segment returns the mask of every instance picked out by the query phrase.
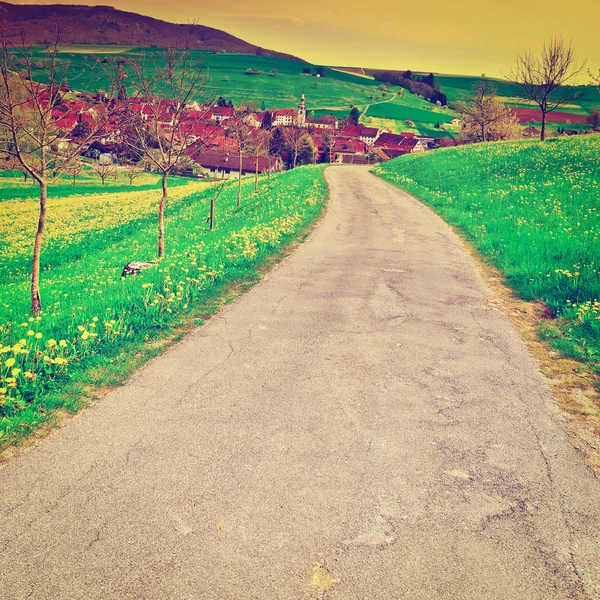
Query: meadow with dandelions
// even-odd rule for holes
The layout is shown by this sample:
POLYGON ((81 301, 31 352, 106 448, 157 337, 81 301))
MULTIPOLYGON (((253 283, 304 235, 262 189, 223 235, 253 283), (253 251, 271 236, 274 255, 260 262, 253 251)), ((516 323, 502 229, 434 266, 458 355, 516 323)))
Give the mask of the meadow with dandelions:
POLYGON ((121 278, 122 267, 129 261, 154 261, 156 254, 156 211, 160 194, 156 182, 143 179, 138 186, 123 191, 123 182, 114 183, 114 187, 82 186, 63 197, 51 193, 41 263, 41 290, 43 309, 40 317, 29 317, 30 300, 29 285, 30 252, 37 221, 35 189, 30 183, 29 192, 15 196, 12 177, 0 177, 0 422, 0 450, 52 418, 55 409, 77 410, 85 387, 96 387, 120 381, 130 370, 131 359, 181 323, 185 315, 214 312, 228 287, 256 281, 260 267, 286 244, 299 238, 321 213, 328 193, 320 167, 306 167, 260 179, 259 194, 253 194, 254 180, 244 180, 242 204, 236 209, 237 189, 235 182, 227 183, 216 203, 216 229, 209 232, 207 221, 214 184, 174 178, 166 212, 166 254, 160 262, 132 277, 121 278))
POLYGON ((459 229, 478 251, 502 272, 508 283, 526 300, 542 300, 559 318, 542 326, 541 334, 567 357, 586 360, 600 369, 600 135, 548 140, 544 143, 523 141, 482 144, 446 149, 421 155, 409 155, 376 167, 375 172, 383 178, 407 190, 429 205, 448 222, 459 229))

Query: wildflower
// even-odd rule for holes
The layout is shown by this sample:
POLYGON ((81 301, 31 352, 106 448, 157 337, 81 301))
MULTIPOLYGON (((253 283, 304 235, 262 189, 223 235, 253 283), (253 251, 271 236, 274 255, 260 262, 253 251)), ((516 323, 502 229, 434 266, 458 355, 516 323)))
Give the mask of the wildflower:
POLYGON ((12 367, 15 363, 16 362, 14 358, 8 358, 5 362, 5 366, 8 368, 12 367))
POLYGON ((15 378, 20 374, 21 370, 22 369, 17 368, 13 368, 11 371, 12 378, 13 377, 15 378))
POLYGON ((28 336, 30 337, 35 335, 35 332, 32 330, 28 330, 27 333, 28 336))
POLYGON ((52 348, 56 347, 57 343, 56 340, 52 339, 48 339, 50 340, 47 340, 47 346, 51 348, 52 348))
POLYGON ((77 329, 81 332, 85 331, 85 327, 82 326, 82 325, 78 325, 80 326, 77 326, 77 329))
POLYGON ((81 339, 86 340, 89 338, 89 334, 88 332, 84 330, 82 334, 81 339))
POLYGON ((61 348, 65 348, 67 345, 67 344, 66 340, 62 339, 59 341, 59 345, 61 348))
POLYGON ((35 335, 36 339, 41 339, 43 336, 44 335, 40 332, 37 332, 35 335))
POLYGON ((31 380, 35 380, 36 376, 34 373, 29 370, 24 373, 25 378, 31 380))

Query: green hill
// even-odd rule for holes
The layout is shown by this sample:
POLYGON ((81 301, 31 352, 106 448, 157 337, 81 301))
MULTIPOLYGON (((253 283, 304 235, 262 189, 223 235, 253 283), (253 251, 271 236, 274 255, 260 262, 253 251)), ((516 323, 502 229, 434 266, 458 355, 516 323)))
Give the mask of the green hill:
POLYGON ((555 139, 545 143, 524 141, 481 144, 440 150, 422 155, 409 155, 376 167, 375 172, 385 179, 404 188, 429 205, 447 221, 460 230, 476 249, 505 275, 507 281, 526 300, 542 300, 559 316, 555 326, 544 328, 553 344, 568 356, 592 361, 600 371, 600 165, 597 159, 600 152, 600 135, 555 139))

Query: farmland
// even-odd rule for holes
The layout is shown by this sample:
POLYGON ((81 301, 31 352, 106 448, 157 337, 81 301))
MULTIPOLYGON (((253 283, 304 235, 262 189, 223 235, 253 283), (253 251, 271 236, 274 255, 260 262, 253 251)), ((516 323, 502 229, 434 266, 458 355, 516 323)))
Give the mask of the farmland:
MULTIPOLYGON (((381 102, 379 111, 388 116, 384 108, 395 89, 388 91, 380 88, 381 84, 371 78, 326 68, 323 77, 319 78, 303 73, 304 68, 312 66, 315 73, 318 67, 300 61, 275 57, 228 53, 216 53, 193 50, 194 59, 201 61, 207 71, 209 82, 206 92, 208 99, 222 96, 236 105, 255 101, 259 107, 263 105, 268 109, 297 107, 302 92, 306 92, 309 115, 335 114, 339 117, 346 117, 351 107, 356 105, 361 111, 371 104, 373 109, 381 102), (259 74, 250 75, 245 72, 251 68, 259 74)), ((64 65, 77 75, 69 81, 72 88, 79 91, 95 92, 109 89, 108 63, 102 61, 114 61, 117 57, 138 58, 145 57, 148 65, 160 64, 162 49, 126 48, 120 47, 116 53, 114 48, 98 46, 65 46, 59 56, 64 65)), ((426 124, 432 104, 407 92, 393 100, 395 115, 401 114, 401 106, 422 112, 422 121, 426 124)), ((44 81, 44 69, 40 67, 33 72, 37 80, 44 81)), ((34 60, 42 61, 42 49, 34 49, 34 60)), ((390 116, 396 118, 410 119, 412 117, 390 116)))
POLYGON ((406 189, 428 204, 446 220, 460 230, 479 252, 501 271, 509 284, 525 299, 543 301, 558 317, 554 325, 546 325, 542 334, 567 357, 588 361, 600 371, 600 167, 597 160, 600 149, 600 135, 545 142, 501 142, 441 150, 424 155, 410 155, 376 167, 376 173, 385 179, 406 189))
MULTIPOLYGON (((84 386, 96 387, 121 380, 133 368, 132 361, 191 313, 201 315, 214 311, 227 286, 255 281, 260 266, 287 243, 298 237, 320 214, 327 194, 321 167, 308 167, 262 179, 259 194, 253 195, 253 181, 244 181, 242 207, 236 208, 236 187, 228 183, 217 202, 215 231, 209 231, 206 221, 213 184, 181 180, 172 188, 166 213, 166 254, 160 263, 135 277, 121 278, 122 265, 133 260, 155 259, 157 190, 146 187, 154 183, 142 180, 133 191, 122 191, 122 180, 100 189, 94 182, 82 182, 78 193, 49 200, 48 228, 42 255, 41 291, 44 310, 39 317, 29 317, 28 268, 31 238, 36 222, 36 204, 31 190, 20 199, 4 200, 0 231, 2 263, 0 274, 0 376, 0 447, 6 446, 53 417, 55 408, 78 409, 84 386)), ((16 180, 8 175, 0 179, 0 199, 16 180)))

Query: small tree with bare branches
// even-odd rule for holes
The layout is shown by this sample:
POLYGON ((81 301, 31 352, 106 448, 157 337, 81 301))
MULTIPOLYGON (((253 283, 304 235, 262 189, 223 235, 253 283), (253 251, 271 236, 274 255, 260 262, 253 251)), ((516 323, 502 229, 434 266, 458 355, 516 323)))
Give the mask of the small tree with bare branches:
POLYGON ((573 87, 579 74, 583 71, 585 63, 577 63, 574 54, 571 43, 567 43, 561 36, 555 36, 545 43, 539 56, 533 54, 530 50, 522 53, 516 59, 516 65, 509 71, 508 76, 516 82, 520 88, 521 96, 532 101, 537 104, 542 114, 540 140, 545 140, 547 114, 573 102, 585 95, 586 89, 573 87))
POLYGON ((237 207, 241 206, 241 190, 242 188, 241 181, 243 170, 243 158, 250 145, 251 129, 245 122, 240 113, 236 118, 228 120, 225 128, 227 135, 234 140, 239 159, 238 182, 237 207))
POLYGON ((464 125, 460 135, 461 140, 467 142, 482 142, 512 139, 519 136, 519 125, 513 111, 502 104, 496 96, 496 88, 489 82, 482 81, 474 86, 470 94, 464 94, 461 100, 456 103, 455 110, 461 114, 464 125))
POLYGON ((95 159, 92 167, 94 172, 100 179, 103 186, 104 186, 107 178, 111 177, 115 177, 117 173, 117 168, 110 157, 107 155, 102 155, 95 159))
POLYGON ((263 129, 261 129, 254 132, 250 141, 248 150, 250 155, 254 157, 255 163, 255 174, 254 193, 257 194, 259 190, 258 186, 259 172, 259 163, 261 157, 267 157, 269 161, 269 172, 270 170, 270 158, 269 153, 270 137, 270 132, 263 129))
POLYGON ((42 60, 36 57, 27 39, 27 32, 21 32, 17 37, 3 23, 0 27, 0 155, 11 157, 19 163, 22 171, 32 177, 39 187, 39 212, 37 229, 33 243, 31 278, 31 314, 38 315, 42 307, 40 293, 40 255, 46 219, 48 183, 60 173, 65 173, 72 164, 77 161, 82 150, 103 130, 108 118, 106 113, 99 110, 83 135, 66 141, 52 115, 53 108, 61 103, 68 90, 66 86, 68 76, 71 72, 68 63, 58 61, 59 47, 64 29, 56 25, 56 31, 48 35, 44 47, 44 56, 42 60), (42 66, 47 84, 36 82, 34 74, 42 66))
POLYGON ((187 157, 187 152, 192 144, 193 107, 206 101, 207 74, 201 61, 195 60, 187 42, 182 48, 169 48, 156 59, 129 60, 115 64, 109 73, 112 81, 112 91, 118 101, 117 115, 123 143, 144 156, 145 163, 151 165, 152 170, 160 174, 162 193, 158 209, 158 258, 164 257, 165 239, 164 214, 168 196, 168 177, 182 160, 187 157), (127 90, 131 96, 125 98, 127 90))

